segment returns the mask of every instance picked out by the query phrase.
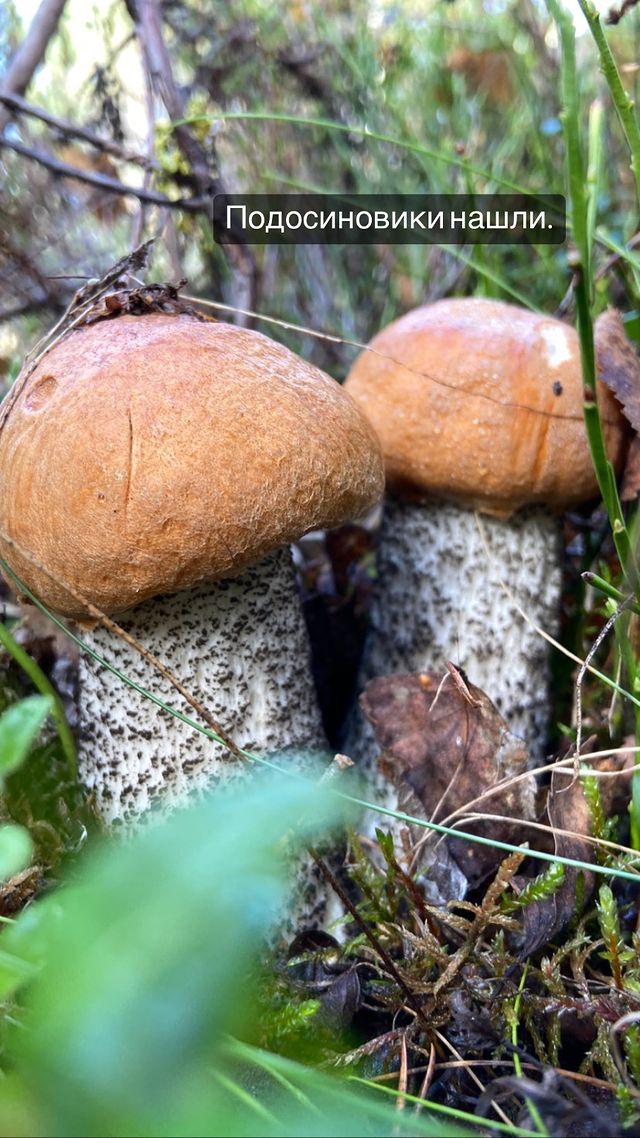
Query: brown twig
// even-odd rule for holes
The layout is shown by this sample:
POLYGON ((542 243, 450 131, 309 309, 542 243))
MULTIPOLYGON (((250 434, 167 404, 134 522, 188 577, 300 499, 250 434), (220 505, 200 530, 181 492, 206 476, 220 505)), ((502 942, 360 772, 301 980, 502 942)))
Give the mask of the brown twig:
POLYGON ((353 919, 385 966, 389 974, 395 981, 404 996, 406 1003, 414 1012, 426 1030, 431 1034, 432 1026, 425 1014, 417 997, 412 991, 396 967, 394 962, 369 925, 362 918, 328 864, 313 847, 309 845, 308 852, 324 878, 334 891, 345 909, 353 919))
POLYGON ((624 16, 638 4, 639 0, 623 0, 619 7, 610 10, 604 22, 609 25, 617 25, 624 16))
MULTIPOLYGON (((156 0, 128 0, 127 6, 134 19, 137 33, 151 85, 160 96, 173 124, 172 129, 176 142, 192 173, 192 179, 198 193, 223 193, 225 189, 222 179, 213 175, 212 168, 213 153, 209 156, 188 125, 179 121, 185 118, 186 107, 185 100, 174 78, 169 53, 164 41, 162 25, 162 9, 156 0)), ((224 243, 223 249, 230 266, 250 281, 251 306, 256 305, 259 291, 260 271, 252 251, 244 245, 224 243)))
POLYGON ((58 176, 72 178, 97 187, 107 192, 131 196, 154 205, 191 212, 209 212, 211 208, 211 198, 206 196, 197 196, 172 200, 165 195, 155 191, 129 185, 109 176, 90 171, 81 170, 58 159, 46 152, 29 147, 18 141, 0 136, 0 148, 5 147, 39 164, 58 176))
MULTIPOLYGON (((24 39, 17 49, 0 84, 0 88, 4 94, 22 95, 26 90, 36 69, 44 57, 50 40, 55 33, 67 0, 42 0, 24 39)), ((0 135, 3 132, 11 117, 7 110, 0 108, 0 135)))
POLYGON ((88 128, 77 125, 66 119, 61 118, 15 94, 0 90, 0 103, 19 114, 23 114, 36 119, 55 129, 65 136, 79 139, 110 156, 122 161, 148 168, 158 168, 158 164, 149 156, 128 148, 110 139, 105 138, 88 128))
MULTIPOLYGON (((136 19, 136 28, 146 66, 152 85, 159 94, 171 120, 175 122, 185 117, 186 104, 174 78, 169 55, 162 33, 162 9, 156 0, 136 0, 134 7, 136 19)), ((200 194, 217 192, 220 188, 212 174, 209 160, 201 144, 186 125, 174 125, 173 130, 177 145, 188 163, 193 175, 193 180, 200 194)))

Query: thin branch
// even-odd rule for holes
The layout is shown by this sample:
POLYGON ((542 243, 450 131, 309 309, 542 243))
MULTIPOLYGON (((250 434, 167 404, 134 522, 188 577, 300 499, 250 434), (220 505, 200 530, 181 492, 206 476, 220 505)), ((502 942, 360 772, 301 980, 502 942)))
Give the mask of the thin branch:
POLYGON ((148 156, 123 146, 110 139, 106 139, 88 128, 76 125, 69 120, 63 119, 13 93, 7 93, 0 90, 0 103, 19 114, 23 114, 37 119, 54 128, 67 137, 78 138, 114 158, 146 168, 158 168, 158 164, 148 156))
MULTIPOLYGON (((17 49, 0 84, 3 93, 22 95, 26 90, 36 69, 44 58, 50 40, 55 33, 67 0, 43 0, 24 39, 17 49)), ((6 109, 0 109, 0 136, 4 130, 11 117, 6 109)))
MULTIPOLYGON (((221 178, 212 175, 212 155, 208 155, 189 125, 180 121, 186 117, 186 107, 185 100, 174 78, 170 56, 163 37, 162 20, 162 7, 157 0, 128 0, 127 6, 134 19, 138 38, 151 85, 158 93, 172 122, 172 131, 178 146, 189 166, 196 189, 201 193, 223 193, 225 188, 221 178)), ((224 243, 224 253, 231 267, 250 280, 251 306, 256 308, 259 290, 260 272, 252 251, 244 245, 235 245, 224 243)))
MULTIPOLYGON (((184 99, 174 79, 170 58, 162 33, 162 9, 156 0, 136 0, 135 8, 137 33, 152 86, 157 90, 171 120, 176 121, 184 118, 186 107, 184 99)), ((195 183, 200 193, 213 192, 219 189, 211 172, 209 160, 203 148, 187 125, 173 127, 173 132, 178 146, 190 166, 195 183)))
POLYGON ((107 192, 123 195, 129 195, 154 205, 191 212, 211 212, 211 198, 207 196, 200 196, 189 198, 170 199, 165 195, 155 191, 133 186, 123 183, 117 179, 96 172, 81 170, 58 159, 46 152, 25 145, 15 140, 0 135, 0 148, 8 148, 25 157, 36 162, 58 176, 72 178, 97 187, 107 192))

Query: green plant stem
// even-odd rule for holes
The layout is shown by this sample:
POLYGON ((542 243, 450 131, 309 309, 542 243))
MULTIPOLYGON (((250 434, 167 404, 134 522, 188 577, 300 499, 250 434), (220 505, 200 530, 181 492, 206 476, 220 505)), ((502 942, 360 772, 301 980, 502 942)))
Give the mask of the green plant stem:
POLYGON ((640 128, 635 113, 633 101, 624 89, 618 68, 603 29, 598 11, 591 0, 578 0, 581 9, 599 52, 601 69, 608 86, 631 156, 630 166, 635 178, 637 196, 640 203, 640 128))
MULTIPOLYGON (((583 411, 588 440, 599 489, 608 514, 616 548, 624 574, 633 592, 638 592, 638 575, 636 561, 623 514, 614 472, 607 455, 603 431, 597 404, 597 378, 592 311, 593 283, 591 268, 591 244, 595 223, 591 198, 596 187, 590 185, 591 197, 587 192, 580 128, 580 114, 574 26, 568 11, 560 6, 559 0, 547 0, 547 6, 557 25, 561 44, 561 71, 563 110, 562 115, 566 146, 566 158, 574 241, 577 249, 577 257, 574 262, 574 288, 584 387, 583 411)), ((593 176, 597 168, 599 139, 598 121, 596 116, 590 130, 591 153, 590 170, 593 176)))
MULTIPOLYGON (((513 1017, 511 1025, 511 1041, 514 1049, 513 1056, 514 1069, 517 1077, 522 1078, 523 1072, 518 1049, 518 1029, 520 1006, 529 965, 525 963, 523 968, 518 987, 518 991, 514 1002, 513 1017)), ((549 1135, 545 1125, 535 1103, 529 1098, 525 1096, 525 1101, 534 1125, 540 1134, 549 1135)))
MULTIPOLYGON (((585 571, 581 575, 584 582, 614 601, 619 604, 628 600, 624 593, 603 578, 591 571, 585 571)), ((640 603, 636 602, 628 606, 630 611, 640 615, 640 603)))
POLYGON ((598 198, 602 168, 603 154, 603 142, 604 112, 602 102, 597 98, 591 105, 589 114, 588 137, 587 196, 587 217, 586 222, 588 246, 591 252, 594 242, 598 209, 598 198))
POLYGON ((70 775, 75 779, 77 770, 77 756, 75 742, 65 714, 61 699, 51 683, 33 658, 17 643, 3 623, 0 621, 0 643, 30 679, 36 689, 43 695, 50 697, 52 701, 52 716, 54 720, 62 748, 68 763, 70 775))
POLYGON ((597 402, 596 387, 596 368, 593 326, 589 295, 590 287, 582 262, 577 268, 574 287, 584 386, 583 410, 588 440, 599 489, 608 515, 615 544, 622 570, 633 592, 638 593, 638 572, 635 553, 632 547, 621 504, 614 471, 608 458, 597 402))

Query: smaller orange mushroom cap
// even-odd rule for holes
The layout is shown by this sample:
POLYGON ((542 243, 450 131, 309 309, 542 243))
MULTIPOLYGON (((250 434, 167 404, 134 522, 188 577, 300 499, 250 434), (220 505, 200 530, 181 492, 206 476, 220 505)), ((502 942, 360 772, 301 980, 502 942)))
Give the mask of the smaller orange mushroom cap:
MULTIPOLYGON (((502 518, 528 504, 541 503, 558 512, 598 495, 583 417, 583 385, 578 336, 573 328, 556 319, 509 304, 484 298, 448 299, 411 311, 381 331, 355 361, 344 385, 373 426, 381 442, 389 488, 410 497, 442 497, 502 518)), ((604 383, 598 381, 598 400, 609 457, 618 472, 623 462, 629 433, 618 404, 604 383)), ((617 358, 616 344, 625 345, 625 334, 619 316, 610 309, 599 319, 596 340, 606 341, 608 361, 617 358)))

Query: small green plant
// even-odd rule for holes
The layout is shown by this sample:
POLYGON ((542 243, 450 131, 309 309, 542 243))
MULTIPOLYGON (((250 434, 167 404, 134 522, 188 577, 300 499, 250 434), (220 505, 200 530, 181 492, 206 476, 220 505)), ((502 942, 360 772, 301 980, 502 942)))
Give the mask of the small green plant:
MULTIPOLYGON (((21 766, 36 739, 47 717, 54 710, 51 697, 38 695, 25 698, 5 710, 0 717, 0 790, 8 776, 21 766)), ((6 880, 23 869, 28 864, 32 854, 32 842, 26 829, 20 825, 6 824, 0 827, 0 880, 6 880)))

